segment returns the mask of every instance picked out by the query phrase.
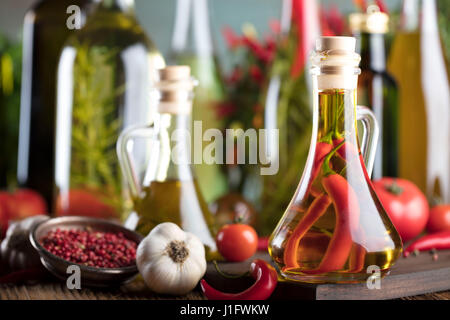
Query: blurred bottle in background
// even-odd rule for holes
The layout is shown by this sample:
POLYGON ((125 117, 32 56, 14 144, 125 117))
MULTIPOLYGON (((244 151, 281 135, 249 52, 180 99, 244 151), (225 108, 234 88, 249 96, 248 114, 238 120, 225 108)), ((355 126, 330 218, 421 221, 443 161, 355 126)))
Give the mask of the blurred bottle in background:
MULTIPOLYGON (((156 74, 156 69, 164 67, 164 60, 137 21, 133 0, 102 0, 88 18, 84 27, 68 39, 60 56, 57 75, 57 114, 55 160, 55 211, 57 215, 86 215, 107 218, 124 218, 123 214, 130 212, 132 204, 120 172, 115 150, 118 137, 123 128, 133 125, 150 123, 156 112, 156 107, 150 104, 149 90, 156 74)), ((137 147, 139 153, 133 157, 144 164, 148 155, 146 145, 137 147)))
POLYGON ((20 90, 21 66, 21 44, 6 38, 6 36, 0 35, 0 189, 11 188, 16 185, 17 154, 17 150, 19 119, 20 90))
POLYGON ((272 76, 266 91, 263 96, 265 100, 265 117, 264 121, 265 129, 279 129, 279 139, 267 139, 266 152, 271 162, 278 162, 279 170, 277 174, 273 175, 262 176, 263 186, 260 204, 257 210, 261 211, 260 232, 264 234, 271 233, 291 200, 300 179, 304 168, 310 145, 312 129, 312 105, 311 101, 308 65, 309 55, 320 32, 319 23, 319 11, 316 1, 284 0, 282 8, 281 28, 282 34, 278 44, 278 50, 271 71, 272 76))
POLYGON ((82 25, 87 11, 92 4, 94 0, 43 0, 37 2, 27 13, 24 20, 23 39, 23 51, 20 116, 20 126, 17 171, 17 178, 19 186, 33 189, 41 193, 50 204, 52 200, 54 169, 54 145, 55 117, 56 73, 58 57, 65 41, 69 35, 74 33, 76 29, 70 29, 67 24, 69 16, 68 7, 74 5, 80 7, 79 18, 82 25))
POLYGON ((350 27, 354 36, 358 39, 359 52, 361 56, 361 61, 360 65, 361 73, 359 77, 357 91, 358 97, 357 101, 361 105, 367 106, 373 110, 380 126, 380 135, 373 170, 372 178, 377 179, 385 176, 396 177, 398 174, 398 90, 394 79, 386 71, 385 35, 388 31, 389 17, 386 13, 380 12, 379 6, 372 5, 367 8, 367 13, 354 13, 350 15, 350 27))
MULTIPOLYGON (((210 128, 222 129, 222 125, 217 116, 217 107, 224 97, 224 89, 211 34, 208 4, 208 0, 177 0, 176 5, 175 19, 172 37, 172 44, 170 62, 174 64, 187 65, 191 67, 192 75, 200 82, 195 91, 196 98, 194 102, 192 115, 193 121, 201 121, 203 132, 210 128)), ((227 190, 227 184, 225 176, 219 164, 194 163, 194 170, 197 177, 201 192, 207 202, 210 202, 225 194, 227 190)), ((211 144, 213 142, 203 142, 203 148, 211 144)))
POLYGON ((450 103, 448 76, 438 29, 436 0, 403 0, 399 29, 392 45, 388 68, 398 82, 400 95, 399 122, 399 176, 413 181, 428 197, 430 201, 441 200, 445 202, 450 202, 450 103))

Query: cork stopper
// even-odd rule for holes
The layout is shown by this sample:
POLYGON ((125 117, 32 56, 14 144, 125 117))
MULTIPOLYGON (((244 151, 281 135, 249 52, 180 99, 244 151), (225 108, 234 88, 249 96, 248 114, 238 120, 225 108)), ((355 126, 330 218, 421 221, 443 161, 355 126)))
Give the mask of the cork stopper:
POLYGON ((358 66, 361 58, 356 52, 356 39, 353 37, 321 37, 316 40, 316 49, 311 58, 312 64, 312 73, 318 76, 318 85, 320 90, 333 89, 352 89, 356 88, 357 80, 357 76, 360 72, 358 66))
POLYGON ((356 40, 354 37, 334 36, 324 36, 316 39, 316 51, 320 52, 327 51, 334 51, 355 52, 356 48, 356 40))
POLYGON ((189 66, 181 65, 173 65, 158 70, 158 79, 155 86, 159 93, 158 112, 163 113, 181 114, 182 113, 186 114, 191 112, 192 106, 193 90, 196 84, 196 80, 191 77, 191 71, 189 66))
POLYGON ((160 82, 163 81, 176 81, 189 80, 191 75, 189 66, 181 65, 172 65, 158 70, 158 77, 160 82))

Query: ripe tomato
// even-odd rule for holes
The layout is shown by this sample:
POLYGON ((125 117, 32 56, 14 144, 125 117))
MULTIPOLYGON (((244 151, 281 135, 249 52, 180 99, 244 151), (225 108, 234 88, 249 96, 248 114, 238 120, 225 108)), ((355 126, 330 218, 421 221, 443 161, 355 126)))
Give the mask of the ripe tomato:
POLYGON ((222 227, 217 234, 216 239, 217 246, 219 251, 226 260, 233 262, 243 261, 253 256, 257 249, 258 243, 258 237, 256 232, 250 225, 238 224, 229 224, 222 227))
POLYGON ((428 222, 426 228, 428 232, 433 233, 443 231, 450 231, 450 205, 448 204, 446 205, 438 205, 432 208, 431 208, 428 222))
POLYGON ((395 178, 389 178, 385 177, 373 182, 375 190, 382 204, 401 237, 404 242, 408 241, 421 233, 427 223, 429 215, 429 208, 427 200, 423 193, 411 182, 407 180, 395 178))

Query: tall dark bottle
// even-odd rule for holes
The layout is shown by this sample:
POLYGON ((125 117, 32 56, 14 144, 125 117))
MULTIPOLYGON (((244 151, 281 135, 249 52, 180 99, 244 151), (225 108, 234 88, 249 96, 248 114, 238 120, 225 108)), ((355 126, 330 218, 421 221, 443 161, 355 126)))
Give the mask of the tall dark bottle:
POLYGON ((20 127, 18 155, 17 177, 19 186, 35 189, 43 195, 50 205, 52 200, 54 161, 54 148, 56 76, 58 57, 65 41, 82 23, 87 12, 94 0, 43 0, 36 3, 27 13, 24 20, 23 43, 23 60, 20 117, 20 127), (81 22, 73 28, 72 22, 81 22), (74 18, 73 14, 80 15, 74 18))
POLYGON ((380 128, 380 135, 374 165, 372 178, 376 179, 385 176, 397 177, 398 173, 398 91, 396 83, 392 76, 386 70, 385 34, 388 32, 389 15, 381 12, 376 5, 368 6, 367 13, 355 13, 350 15, 350 25, 353 33, 359 42, 359 50, 361 57, 361 64, 360 62, 361 73, 359 79, 357 91, 359 104, 364 105, 372 109, 378 121, 380 128))

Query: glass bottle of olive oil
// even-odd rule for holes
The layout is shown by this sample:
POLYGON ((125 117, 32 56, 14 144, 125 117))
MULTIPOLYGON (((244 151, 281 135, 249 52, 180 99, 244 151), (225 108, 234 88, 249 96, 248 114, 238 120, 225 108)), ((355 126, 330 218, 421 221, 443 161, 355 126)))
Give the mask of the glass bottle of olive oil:
POLYGON ((388 69, 398 82, 400 92, 399 123, 399 176, 413 181, 428 197, 430 201, 439 199, 450 203, 450 105, 449 82, 437 22, 436 0, 404 0, 403 3, 400 28, 394 40, 388 65, 388 69))
MULTIPOLYGON (((106 218, 119 218, 123 214, 127 214, 131 208, 131 202, 126 184, 122 181, 117 157, 115 151, 116 141, 123 128, 141 123, 148 123, 154 115, 156 109, 151 107, 148 97, 148 91, 157 69, 164 66, 164 60, 137 21, 132 0, 102 0, 87 20, 85 26, 78 32, 68 39, 61 53, 58 69, 56 142, 55 159, 55 179, 56 191, 55 211, 57 215, 85 215, 106 218)), ((142 161, 146 156, 145 151, 139 151, 136 157, 142 161)))
MULTIPOLYGON (((196 98, 194 102, 192 115, 193 121, 201 121, 202 129, 216 128, 221 129, 222 125, 217 116, 217 104, 224 99, 224 89, 211 35, 208 0, 177 0, 174 27, 172 37, 172 45, 170 59, 173 64, 190 65, 193 76, 202 84, 196 90, 196 98)), ((204 164, 194 164, 194 169, 198 178, 199 185, 202 193, 208 203, 215 200, 227 191, 227 185, 224 173, 218 164, 204 164)), ((214 143, 204 141, 203 146, 214 143)))
POLYGON ((17 178, 19 186, 34 189, 43 195, 50 205, 53 198, 54 160, 54 142, 56 100, 56 73, 58 57, 65 42, 70 35, 76 32, 76 28, 69 28, 67 22, 71 15, 67 13, 70 6, 77 6, 80 10, 79 23, 83 22, 86 14, 93 5, 94 0, 43 0, 37 2, 25 15, 23 31, 23 54, 20 111, 20 125, 18 151, 17 178))
POLYGON ((380 12, 379 6, 374 5, 368 6, 367 13, 354 13, 350 15, 350 26, 354 35, 358 38, 359 50, 361 57, 360 67, 361 71, 358 82, 358 103, 368 107, 375 113, 380 129, 380 135, 374 165, 372 179, 378 179, 384 176, 394 177, 398 177, 398 89, 394 79, 386 70, 385 35, 388 31, 389 17, 386 13, 380 12))
POLYGON ((191 113, 194 82, 190 76, 190 68, 186 66, 170 66, 159 70, 159 79, 152 93, 157 101, 157 115, 153 124, 134 127, 123 132, 118 141, 118 156, 125 178, 129 182, 134 202, 134 210, 138 216, 137 231, 144 235, 148 234, 156 225, 165 222, 172 222, 177 224, 184 230, 194 234, 205 244, 207 260, 219 257, 214 239, 217 229, 212 216, 204 200, 190 166, 191 160, 190 153, 191 133, 191 113), (140 180, 135 174, 138 168, 134 159, 130 152, 130 148, 141 139, 150 140, 151 144, 149 150, 150 157, 146 167, 144 179, 140 180))

